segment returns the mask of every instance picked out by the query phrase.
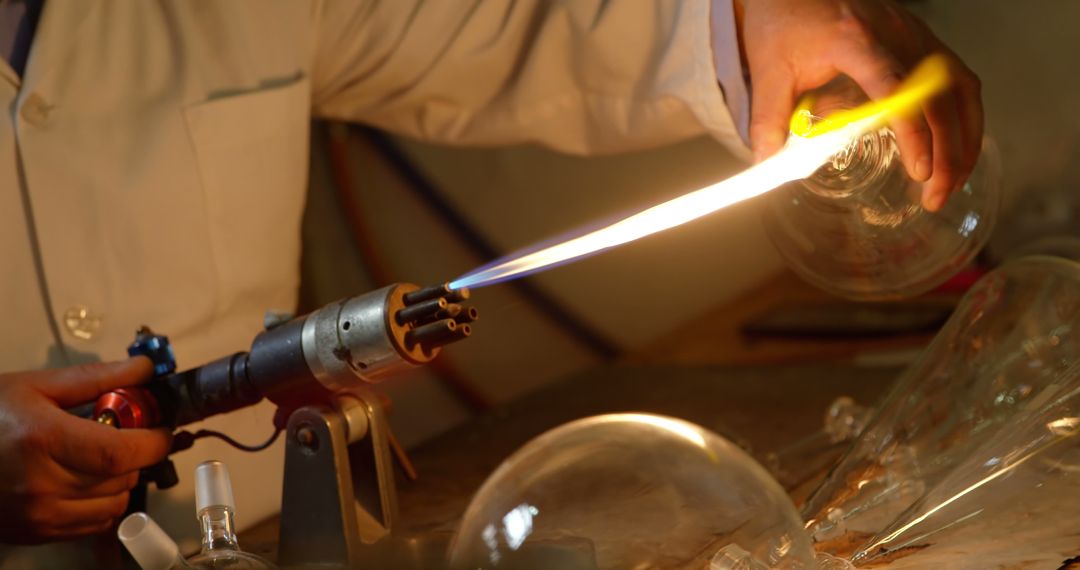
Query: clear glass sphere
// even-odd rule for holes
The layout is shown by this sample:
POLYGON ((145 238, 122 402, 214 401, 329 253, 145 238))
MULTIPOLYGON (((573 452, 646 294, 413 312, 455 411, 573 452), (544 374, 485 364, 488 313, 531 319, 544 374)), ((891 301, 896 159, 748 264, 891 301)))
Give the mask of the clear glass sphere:
MULTIPOLYGON (((996 219, 1000 200, 1000 159, 991 139, 984 139, 981 156, 972 175, 962 188, 952 194, 940 210, 932 213, 921 206, 923 184, 909 177, 901 161, 893 132, 885 127, 863 135, 809 178, 792 182, 767 194, 764 218, 767 233, 789 266, 806 281, 835 295, 858 300, 878 300, 908 297, 923 293, 942 283, 964 267, 986 243, 996 219)), ((826 116, 834 110, 855 105, 834 97, 828 110, 815 109, 815 115, 826 116)))
POLYGON ((492 568, 537 569, 707 569, 711 570, 815 568, 814 554, 800 519, 787 495, 765 470, 735 445, 699 426, 673 418, 643 414, 610 414, 571 422, 533 440, 506 460, 477 492, 466 511, 449 553, 450 568, 471 570, 492 568))

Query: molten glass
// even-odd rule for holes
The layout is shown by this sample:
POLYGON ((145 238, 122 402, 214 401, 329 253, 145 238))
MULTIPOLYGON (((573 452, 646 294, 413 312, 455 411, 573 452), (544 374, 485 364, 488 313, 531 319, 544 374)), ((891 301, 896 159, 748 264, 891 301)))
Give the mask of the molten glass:
POLYGON ((891 567, 938 568, 1020 567, 1020 563, 1053 567, 1078 554, 1074 530, 1080 526, 1080 373, 1080 263, 1049 257, 1031 257, 1012 262, 986 276, 966 295, 952 317, 920 359, 905 372, 854 445, 807 502, 803 512, 817 549, 848 557, 858 565, 897 560, 891 567))

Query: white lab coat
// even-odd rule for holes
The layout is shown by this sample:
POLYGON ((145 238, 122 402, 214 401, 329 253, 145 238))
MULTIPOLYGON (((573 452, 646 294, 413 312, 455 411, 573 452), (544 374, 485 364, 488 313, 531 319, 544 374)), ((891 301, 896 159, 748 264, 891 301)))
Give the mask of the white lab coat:
MULTIPOLYGON (((658 145, 708 132, 741 156, 747 155, 718 85, 711 47, 709 0, 422 1, 281 0, 219 1, 47 0, 23 79, 0 63, 0 98, 8 112, 0 116, 0 299, 8 325, 0 346, 0 371, 55 367, 90 359, 120 359, 137 326, 145 323, 170 336, 182 368, 248 348, 266 309, 292 310, 297 295, 300 223, 306 184, 310 116, 363 122, 427 141, 480 145, 534 142, 572 153, 611 152, 658 145)), ((152 513, 176 536, 196 535, 190 480, 194 464, 210 457, 226 460, 233 473, 242 527, 277 511, 281 479, 281 447, 251 457, 212 442, 202 442, 178 457, 181 487, 152 497, 152 513)), ((270 434, 269 404, 207 422, 252 443, 270 434)), ((736 58, 733 38, 724 52, 736 58)))

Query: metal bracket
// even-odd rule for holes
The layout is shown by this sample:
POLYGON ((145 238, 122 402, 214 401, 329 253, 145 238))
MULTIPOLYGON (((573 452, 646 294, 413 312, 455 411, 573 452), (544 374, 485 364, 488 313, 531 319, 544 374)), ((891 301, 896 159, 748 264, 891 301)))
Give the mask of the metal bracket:
POLYGON ((375 395, 361 388, 335 395, 334 407, 308 406, 295 410, 288 418, 278 558, 280 565, 306 567, 312 565, 357 566, 371 554, 369 546, 389 535, 397 516, 396 491, 388 436, 389 430, 381 407, 375 395))

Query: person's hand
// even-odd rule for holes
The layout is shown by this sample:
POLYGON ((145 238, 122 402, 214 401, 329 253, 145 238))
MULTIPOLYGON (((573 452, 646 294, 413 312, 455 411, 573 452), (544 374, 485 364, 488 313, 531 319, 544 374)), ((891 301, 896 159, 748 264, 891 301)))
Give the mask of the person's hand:
POLYGON ((785 142, 794 105, 800 95, 845 73, 873 99, 889 96, 913 67, 931 52, 943 53, 949 61, 952 80, 951 89, 923 105, 923 116, 898 118, 892 122, 904 165, 913 179, 926 182, 921 202, 929 210, 938 210, 951 192, 961 187, 973 169, 980 151, 983 131, 983 113, 980 82, 973 72, 931 33, 927 26, 891 0, 733 0, 745 3, 741 34, 753 90, 750 133, 753 150, 758 161, 776 152, 785 142))
POLYGON ((67 369, 0 374, 0 542, 26 544, 75 538, 107 530, 126 509, 129 491, 137 482, 139 469, 157 462, 167 455, 171 438, 166 430, 118 429, 69 414, 64 408, 92 401, 106 391, 139 383, 151 376, 152 364, 144 356, 120 362, 86 365, 67 369))

